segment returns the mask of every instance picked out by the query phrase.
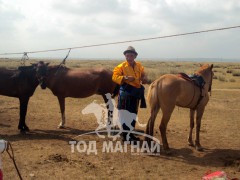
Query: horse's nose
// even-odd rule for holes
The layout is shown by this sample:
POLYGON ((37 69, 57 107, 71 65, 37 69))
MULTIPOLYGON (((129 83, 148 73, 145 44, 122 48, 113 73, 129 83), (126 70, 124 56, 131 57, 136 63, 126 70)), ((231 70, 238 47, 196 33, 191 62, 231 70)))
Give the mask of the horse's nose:
POLYGON ((46 89, 47 85, 46 87, 46 80, 45 82, 46 78, 44 77, 39 77, 38 80, 40 85, 42 89, 46 89))

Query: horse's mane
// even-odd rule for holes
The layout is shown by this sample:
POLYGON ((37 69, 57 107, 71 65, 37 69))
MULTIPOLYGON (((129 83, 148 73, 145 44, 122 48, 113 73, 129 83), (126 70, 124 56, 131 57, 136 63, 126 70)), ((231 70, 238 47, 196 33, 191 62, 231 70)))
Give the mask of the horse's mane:
POLYGON ((63 65, 50 65, 49 67, 48 65, 48 70, 50 71, 54 71, 52 72, 57 71, 67 71, 71 69, 63 65))
POLYGON ((201 70, 209 68, 211 66, 209 64, 205 64, 200 67, 201 70))
POLYGON ((200 69, 195 72, 195 74, 199 74, 198 75, 202 73, 202 72, 210 67, 210 65, 209 64, 205 64, 201 66, 200 69))

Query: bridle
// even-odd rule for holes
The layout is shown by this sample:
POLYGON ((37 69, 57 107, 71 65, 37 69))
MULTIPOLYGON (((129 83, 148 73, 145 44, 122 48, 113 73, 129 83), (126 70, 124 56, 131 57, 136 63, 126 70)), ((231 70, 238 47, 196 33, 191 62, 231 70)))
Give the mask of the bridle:
POLYGON ((208 91, 210 94, 211 97, 212 89, 212 83, 214 74, 211 70, 211 78, 209 83, 208 81, 209 87, 208 91))
POLYGON ((47 69, 42 70, 40 70, 45 72, 39 72, 39 68, 41 68, 41 66, 39 66, 38 68, 37 66, 37 71, 36 76, 39 82, 39 83, 41 87, 43 83, 47 83, 44 81, 46 81, 48 74, 47 73, 47 69))

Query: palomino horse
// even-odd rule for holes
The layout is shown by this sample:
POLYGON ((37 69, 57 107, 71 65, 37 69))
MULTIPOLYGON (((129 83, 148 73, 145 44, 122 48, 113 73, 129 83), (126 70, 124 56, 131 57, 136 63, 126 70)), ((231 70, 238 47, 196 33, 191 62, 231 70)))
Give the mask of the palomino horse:
MULTIPOLYGON (((184 79, 176 75, 171 74, 167 74, 162 76, 153 82, 150 86, 148 92, 148 99, 151 109, 151 113, 146 130, 146 133, 152 136, 153 134, 154 123, 160 107, 162 111, 162 118, 161 123, 159 128, 161 133, 162 141, 164 150, 168 153, 170 152, 167 139, 166 134, 167 125, 169 121, 175 106, 176 105, 180 107, 189 108, 190 110, 190 131, 189 135, 188 140, 189 145, 193 146, 192 135, 192 131, 194 127, 194 119, 195 111, 197 112, 196 121, 196 135, 195 146, 198 151, 203 150, 200 144, 199 132, 200 132, 201 121, 204 111, 205 107, 209 100, 209 95, 208 93, 211 89, 213 74, 212 69, 213 65, 204 64, 206 65, 201 66, 199 70, 194 74, 197 75, 203 79, 205 83, 202 89, 195 85, 191 82, 184 79)), ((145 140, 150 141, 149 138, 145 140)))
POLYGON ((29 129, 25 122, 25 118, 26 116, 28 103, 29 99, 33 94, 35 90, 39 83, 37 78, 36 75, 36 64, 32 64, 31 66, 23 66, 18 68, 18 70, 11 70, 4 68, 0 68, 0 95, 15 97, 19 99, 20 103, 20 118, 18 127, 21 131, 22 132, 29 131, 29 129))
POLYGON ((65 124, 65 97, 79 98, 83 98, 88 97, 94 94, 102 95, 105 103, 107 102, 106 93, 110 93, 114 96, 118 94, 119 87, 112 80, 112 72, 109 70, 101 68, 89 69, 85 70, 77 69, 71 69, 61 65, 49 66, 48 67, 49 63, 45 63, 41 61, 38 65, 37 72, 38 79, 42 89, 49 88, 55 96, 57 96, 60 106, 62 120, 58 127, 63 128, 65 124))

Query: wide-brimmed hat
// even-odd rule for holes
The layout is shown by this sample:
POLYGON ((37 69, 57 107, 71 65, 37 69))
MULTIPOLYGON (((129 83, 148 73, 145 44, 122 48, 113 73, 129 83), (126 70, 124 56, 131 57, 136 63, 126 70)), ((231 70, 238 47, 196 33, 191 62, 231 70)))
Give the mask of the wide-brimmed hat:
POLYGON ((134 48, 131 46, 130 46, 127 48, 128 49, 123 52, 124 56, 126 53, 132 53, 136 55, 137 57, 138 54, 135 49, 136 48, 134 48))

